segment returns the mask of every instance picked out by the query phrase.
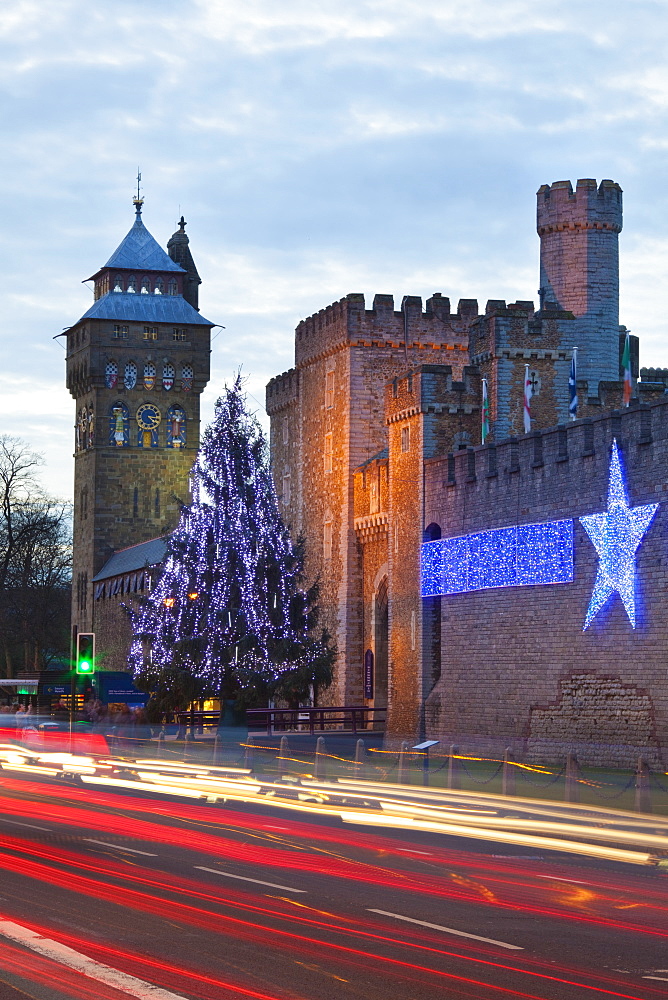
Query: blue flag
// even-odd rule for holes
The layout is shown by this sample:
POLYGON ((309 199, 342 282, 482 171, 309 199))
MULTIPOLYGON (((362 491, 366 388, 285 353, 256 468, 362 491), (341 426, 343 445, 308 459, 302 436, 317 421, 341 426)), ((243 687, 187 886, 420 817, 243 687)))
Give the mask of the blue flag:
POLYGON ((578 398, 577 393, 577 348, 574 348, 572 358, 569 380, 569 413, 572 420, 577 419, 578 398))

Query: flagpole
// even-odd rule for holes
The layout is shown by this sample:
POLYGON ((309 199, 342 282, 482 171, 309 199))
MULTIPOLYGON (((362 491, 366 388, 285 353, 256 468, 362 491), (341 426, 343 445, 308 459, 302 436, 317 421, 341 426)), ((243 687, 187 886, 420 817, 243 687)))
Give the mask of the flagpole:
POLYGON ((577 420, 578 399, 577 388, 577 356, 578 348, 573 346, 571 368, 569 379, 569 412, 571 420, 577 420))
POLYGON ((529 365, 525 365, 524 394, 523 408, 524 432, 528 434, 531 430, 531 420, 530 403, 532 392, 529 374, 529 365))

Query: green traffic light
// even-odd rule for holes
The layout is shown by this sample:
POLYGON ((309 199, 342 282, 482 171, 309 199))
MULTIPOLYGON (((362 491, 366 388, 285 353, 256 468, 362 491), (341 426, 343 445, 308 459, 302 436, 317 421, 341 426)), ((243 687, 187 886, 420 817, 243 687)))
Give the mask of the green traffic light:
POLYGON ((83 660, 85 661, 80 661, 79 668, 80 672, 85 673, 90 672, 92 668, 90 662, 83 660))

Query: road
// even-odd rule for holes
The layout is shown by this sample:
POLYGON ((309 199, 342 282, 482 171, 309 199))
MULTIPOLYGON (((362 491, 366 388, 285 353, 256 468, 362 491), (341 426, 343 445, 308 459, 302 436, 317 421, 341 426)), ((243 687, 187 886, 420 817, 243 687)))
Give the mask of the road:
MULTIPOLYGON (((116 787, 103 779, 112 764, 90 769, 98 784, 63 777, 57 764, 32 770, 25 764, 0 771, 0 999, 119 1000, 132 996, 145 1000, 252 998, 279 1000, 429 1000, 516 997, 583 1000, 595 997, 654 998, 668 996, 668 868, 585 856, 578 850, 562 851, 499 840, 499 834, 457 836, 426 828, 351 822, 347 813, 319 812, 316 786, 295 793, 290 807, 229 792, 208 802, 182 793, 134 786, 122 770, 116 787)), ((633 849, 666 835, 666 821, 645 819, 628 832, 633 849)), ((474 807, 459 806, 458 822, 463 823, 474 807)), ((522 811, 510 812, 504 802, 506 826, 522 811)), ((620 832, 612 846, 630 847, 620 832)), ((447 793, 438 796, 439 808, 448 808, 447 793)), ((433 797, 419 807, 432 809, 433 797)))

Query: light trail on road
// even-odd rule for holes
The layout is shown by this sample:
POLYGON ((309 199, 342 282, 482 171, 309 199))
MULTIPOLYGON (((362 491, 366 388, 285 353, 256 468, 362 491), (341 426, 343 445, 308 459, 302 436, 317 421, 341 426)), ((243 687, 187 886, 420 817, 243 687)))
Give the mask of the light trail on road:
MULTIPOLYGON (((495 858, 489 846, 472 853, 461 839, 425 834, 415 847, 414 834, 345 828, 336 817, 312 811, 271 820, 272 800, 208 804, 151 796, 148 787, 133 785, 133 794, 3 773, 0 777, 0 863, 5 887, 1 916, 128 974, 197 1000, 221 1000, 230 996, 266 997, 275 1000, 326 1000, 332 994, 354 998, 413 1000, 416 988, 425 1000, 445 997, 488 998, 511 995, 532 1000, 576 1000, 593 996, 647 1000, 664 995, 662 983, 650 981, 660 963, 652 950, 668 935, 665 878, 648 868, 640 880, 634 867, 584 868, 583 860, 543 859, 495 858), (592 946, 603 954, 613 940, 618 948, 649 956, 635 974, 587 962, 592 946), (176 960, 167 941, 188 941, 186 954, 204 955, 211 968, 176 960), (105 934, 81 934, 80 913, 91 911, 105 934), (138 946, 127 947, 125 927, 134 927, 138 946), (591 943, 584 951, 575 947, 574 929, 591 943), (552 946, 553 937, 566 946, 566 956, 552 946), (223 972, 227 962, 236 972, 233 980, 223 972)), ((644 828, 631 817, 630 827, 644 828)))

